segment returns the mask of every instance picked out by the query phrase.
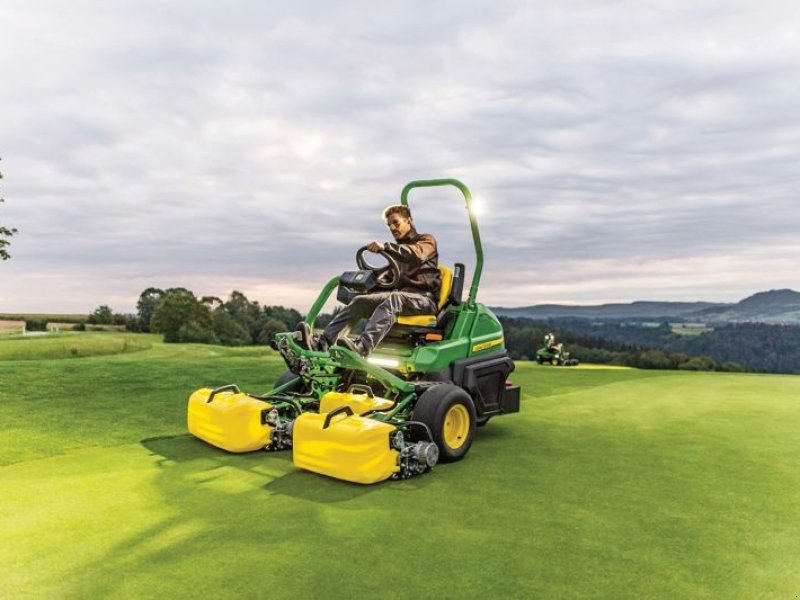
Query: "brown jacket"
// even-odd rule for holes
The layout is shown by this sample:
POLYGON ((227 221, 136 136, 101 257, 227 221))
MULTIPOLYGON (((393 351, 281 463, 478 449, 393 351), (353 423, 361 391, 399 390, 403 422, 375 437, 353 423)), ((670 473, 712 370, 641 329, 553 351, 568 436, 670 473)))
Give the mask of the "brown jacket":
POLYGON ((436 239, 430 234, 420 234, 412 227, 408 235, 397 243, 393 242, 384 242, 384 251, 398 261, 398 265, 400 269, 400 279, 397 285, 397 290, 420 293, 428 293, 437 303, 440 289, 441 279, 438 264, 438 255, 436 239))

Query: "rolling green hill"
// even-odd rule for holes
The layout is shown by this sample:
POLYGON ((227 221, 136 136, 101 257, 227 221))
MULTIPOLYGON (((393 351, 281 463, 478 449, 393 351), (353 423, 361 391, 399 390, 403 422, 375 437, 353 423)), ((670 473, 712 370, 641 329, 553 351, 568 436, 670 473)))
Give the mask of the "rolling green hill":
POLYGON ((0 596, 77 598, 188 597, 200 594, 216 598, 267 597, 545 597, 794 598, 800 591, 800 378, 791 376, 656 371, 587 367, 560 369, 520 362, 513 379, 523 387, 522 411, 481 427, 467 459, 413 479, 363 487, 294 469, 290 453, 231 455, 206 445, 185 433, 185 400, 194 388, 234 382, 251 391, 264 392, 284 367, 270 349, 162 344, 148 337, 150 348, 93 357, 88 344, 79 357, 16 360, 0 359, 0 439, 0 596))

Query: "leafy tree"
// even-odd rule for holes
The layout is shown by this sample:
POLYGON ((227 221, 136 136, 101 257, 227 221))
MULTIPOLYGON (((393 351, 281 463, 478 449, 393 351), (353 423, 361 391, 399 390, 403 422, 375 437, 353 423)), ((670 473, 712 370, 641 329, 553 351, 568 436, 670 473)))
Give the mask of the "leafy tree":
POLYGON ((140 323, 139 326, 142 332, 150 332, 150 323, 153 315, 156 309, 163 299, 165 294, 163 290, 151 287, 142 292, 137 303, 137 315, 140 323))
POLYGON ((115 320, 115 316, 111 308, 106 305, 101 305, 92 313, 88 317, 88 322, 92 324, 112 324, 115 320))
POLYGON ((700 357, 693 357, 678 366, 678 369, 682 370, 705 371, 716 370, 716 363, 709 357, 702 356, 700 357))
POLYGON ((286 332, 288 328, 286 323, 280 320, 273 318, 268 318, 263 324, 261 329, 257 338, 257 342, 261 344, 269 344, 273 339, 276 333, 286 332))
MULTIPOLYGON (((7 250, 7 247, 10 243, 10 238, 17 232, 17 228, 11 228, 4 226, 0 226, 0 260, 7 260, 11 257, 7 250)), ((0 197, 0 203, 4 202, 4 198, 0 197)), ((0 173, 0 179, 4 178, 1 171, 0 173)))
POLYGON ((260 329, 259 324, 259 320, 261 313, 261 309, 259 303, 249 301, 245 295, 238 291, 233 291, 230 295, 228 300, 223 305, 225 311, 248 331, 251 341, 255 340, 260 329))
POLYGON ((223 345, 232 346, 239 346, 251 344, 252 342, 249 331, 229 314, 220 305, 212 314, 212 319, 213 331, 219 343, 223 345))
MULTIPOLYGON (((288 308, 281 306, 265 306, 262 310, 261 314, 255 328, 254 342, 261 344, 269 344, 276 333, 283 332, 295 329, 298 322, 302 319, 302 315, 294 309, 288 308)), ((317 320, 317 325, 320 325, 319 320, 317 320)))
POLYGON ((203 296, 200 301, 209 308, 212 312, 220 308, 224 304, 222 300, 218 297, 214 296, 203 296))
MULTIPOLYGON (((284 322, 287 328, 283 330, 294 330, 301 319, 302 321, 302 316, 297 310, 278 305, 279 306, 265 306, 263 309, 263 315, 268 318, 272 318, 284 322)), ((321 319, 317 317, 316 324, 318 326, 322 326, 327 323, 321 323, 321 319)))
MULTIPOLYGON (((196 321, 188 321, 182 325, 177 332, 175 342, 184 343, 198 343, 213 344, 217 342, 214 332, 196 321)), ((167 341, 165 334, 165 341, 167 341)))
POLYGON ((165 342, 176 342, 187 341, 212 343, 215 338, 212 326, 211 314, 207 307, 198 300, 192 292, 183 288, 174 288, 166 291, 164 297, 155 310, 150 321, 150 331, 164 333, 165 342))

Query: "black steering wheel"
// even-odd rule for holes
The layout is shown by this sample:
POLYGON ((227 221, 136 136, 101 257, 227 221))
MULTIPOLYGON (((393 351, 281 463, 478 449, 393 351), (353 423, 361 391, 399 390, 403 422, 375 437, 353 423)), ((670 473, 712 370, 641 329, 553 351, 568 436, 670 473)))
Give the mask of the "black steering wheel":
POLYGON ((359 249, 356 254, 356 262, 359 269, 371 271, 376 275, 378 287, 384 289, 393 288, 398 284, 400 277, 400 269, 395 259, 383 251, 377 252, 386 259, 388 264, 382 267, 377 267, 368 263, 363 256, 368 247, 364 246, 359 249))

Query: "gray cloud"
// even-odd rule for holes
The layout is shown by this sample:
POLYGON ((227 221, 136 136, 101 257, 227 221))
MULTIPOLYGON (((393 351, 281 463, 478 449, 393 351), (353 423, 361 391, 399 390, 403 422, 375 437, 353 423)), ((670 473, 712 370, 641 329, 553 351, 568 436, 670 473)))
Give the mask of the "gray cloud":
MULTIPOLYGON (((326 278, 351 267, 356 247, 388 236, 378 216, 410 179, 460 177, 487 208, 480 221, 487 259, 480 296, 494 304, 624 301, 644 298, 734 300, 760 289, 798 286, 792 274, 800 249, 795 232, 800 221, 797 166, 800 158, 800 8, 789 2, 619 2, 614 3, 444 2, 381 7, 361 2, 237 3, 236 10, 216 3, 119 2, 107 5, 10 2, 0 9, 5 87, 0 97, 0 153, 4 175, 0 219, 20 229, 11 248, 13 259, 0 265, 0 310, 89 310, 104 302, 129 311, 144 287, 185 285, 200 294, 223 294, 238 288, 264 302, 307 307, 326 278)), ((419 226, 438 236, 445 261, 473 260, 464 206, 454 189, 412 192, 411 203, 419 226)))

